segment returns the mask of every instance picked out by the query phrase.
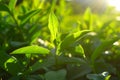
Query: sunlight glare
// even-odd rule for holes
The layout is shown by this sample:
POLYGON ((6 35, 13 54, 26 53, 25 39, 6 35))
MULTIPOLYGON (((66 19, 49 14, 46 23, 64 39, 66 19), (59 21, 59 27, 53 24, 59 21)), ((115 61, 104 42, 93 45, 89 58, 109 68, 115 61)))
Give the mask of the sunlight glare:
POLYGON ((120 0, 108 0, 108 5, 115 7, 116 10, 119 11, 120 11, 120 0))

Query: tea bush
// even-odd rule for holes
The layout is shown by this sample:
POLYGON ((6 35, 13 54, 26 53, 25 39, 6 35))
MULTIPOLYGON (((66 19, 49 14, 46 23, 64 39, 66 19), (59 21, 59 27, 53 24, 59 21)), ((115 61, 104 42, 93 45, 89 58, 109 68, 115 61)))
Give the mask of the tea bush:
POLYGON ((1 0, 0 5, 0 79, 3 80, 119 80, 120 78, 119 60, 120 54, 120 37, 119 20, 116 20, 119 14, 117 13, 111 13, 106 11, 104 14, 95 14, 91 12, 90 8, 87 8, 84 14, 76 15, 72 13, 72 9, 69 2, 68 4, 65 0, 56 1, 58 0, 49 1, 45 0, 38 1, 40 0, 25 0, 16 6, 17 0, 6 1, 1 0))

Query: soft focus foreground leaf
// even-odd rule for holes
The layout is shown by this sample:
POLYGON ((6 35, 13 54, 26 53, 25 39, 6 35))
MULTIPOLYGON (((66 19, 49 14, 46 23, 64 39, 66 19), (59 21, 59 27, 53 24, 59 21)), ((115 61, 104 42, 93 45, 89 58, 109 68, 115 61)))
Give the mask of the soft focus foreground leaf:
POLYGON ((49 50, 45 48, 38 46, 37 46, 33 45, 35 46, 30 46, 24 47, 17 49, 10 54, 48 54, 49 52, 49 50))
POLYGON ((114 38, 109 40, 106 40, 99 45, 95 50, 91 56, 91 61, 94 62, 97 57, 104 51, 107 47, 112 46, 115 41, 119 40, 119 38, 117 37, 114 38))
POLYGON ((79 39, 81 38, 86 34, 90 32, 89 30, 82 30, 84 31, 79 31, 75 33, 70 34, 66 37, 65 38, 61 43, 61 45, 60 43, 61 49, 63 49, 69 46, 74 43, 79 39))
POLYGON ((24 26, 31 17, 32 17, 41 11, 40 9, 36 9, 38 10, 33 10, 29 12, 24 15, 18 17, 21 21, 21 26, 24 26))
POLYGON ((14 10, 17 0, 10 0, 9 4, 9 8, 12 12, 14 10))
POLYGON ((55 71, 50 71, 45 74, 45 76, 46 80, 66 80, 66 72, 67 74, 66 70, 62 69, 63 70, 55 71))
POLYGON ((51 42, 53 42, 56 38, 58 31, 58 20, 54 13, 52 11, 49 15, 49 22, 48 27, 50 31, 51 35, 51 42))

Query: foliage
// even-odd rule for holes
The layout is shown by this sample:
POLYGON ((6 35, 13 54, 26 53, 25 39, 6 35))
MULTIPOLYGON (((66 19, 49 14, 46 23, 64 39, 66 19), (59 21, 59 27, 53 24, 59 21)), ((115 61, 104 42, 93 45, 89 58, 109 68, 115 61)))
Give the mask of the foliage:
POLYGON ((116 80, 120 79, 119 59, 120 55, 120 37, 119 20, 116 20, 116 17, 119 17, 117 13, 111 15, 106 12, 103 14, 95 14, 91 12, 90 8, 87 8, 84 14, 76 15, 72 13, 72 8, 70 8, 70 4, 63 0, 58 0, 60 1, 55 0, 51 1, 43 0, 28 0, 30 1, 25 0, 17 6, 17 0, 5 1, 1 0, 0 5, 0 79, 3 80, 80 80, 116 80))

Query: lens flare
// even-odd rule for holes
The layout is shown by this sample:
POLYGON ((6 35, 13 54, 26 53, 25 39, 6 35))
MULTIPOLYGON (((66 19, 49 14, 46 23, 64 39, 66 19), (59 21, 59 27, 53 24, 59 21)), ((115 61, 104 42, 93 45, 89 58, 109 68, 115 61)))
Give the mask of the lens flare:
POLYGON ((116 7, 114 8, 118 11, 120 11, 120 0, 108 0, 108 5, 111 6, 116 7))

